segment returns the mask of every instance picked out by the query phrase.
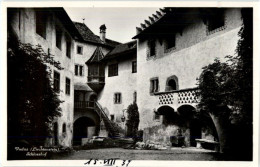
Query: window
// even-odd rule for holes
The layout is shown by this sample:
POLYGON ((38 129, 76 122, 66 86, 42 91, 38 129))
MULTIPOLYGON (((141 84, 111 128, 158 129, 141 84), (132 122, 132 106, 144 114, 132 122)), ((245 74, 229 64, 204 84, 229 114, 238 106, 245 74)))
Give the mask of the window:
POLYGON ((81 66, 83 65, 79 66, 79 75, 82 76, 83 76, 83 66, 81 66))
POLYGON ((60 49, 61 49, 62 37, 62 31, 57 25, 56 28, 56 47, 60 49))
POLYGON ((132 73, 136 73, 137 71, 137 61, 133 61, 132 64, 132 73))
POLYGON ((224 26, 225 25, 224 10, 222 9, 216 9, 209 15, 208 20, 208 30, 209 32, 224 26))
POLYGON ((54 71, 54 89, 55 91, 59 91, 60 89, 60 74, 58 72, 54 71))
POLYGON ((63 133, 66 133, 66 125, 67 124, 63 123, 62 130, 63 133))
POLYGON ((67 37, 66 44, 66 56, 69 58, 71 58, 71 42, 69 38, 70 37, 67 37))
POLYGON ((75 75, 78 76, 78 65, 75 65, 75 75))
POLYGON ((66 87, 65 85, 66 90, 65 91, 67 95, 70 95, 70 79, 68 78, 66 78, 66 87))
POLYGON ((75 65, 75 75, 78 76, 83 76, 84 74, 84 66, 82 65, 75 65))
POLYGON ((120 104, 121 102, 121 93, 115 93, 114 96, 114 103, 116 104, 120 104))
POLYGON ((151 79, 150 82, 150 93, 154 93, 159 91, 159 82, 158 78, 153 78, 155 79, 151 79))
POLYGON ((165 49, 167 50, 175 47, 175 43, 176 39, 175 35, 171 35, 170 37, 166 38, 166 44, 165 49))
POLYGON ((46 35, 47 21, 47 13, 43 11, 38 11, 38 9, 35 13, 36 19, 36 33, 43 37, 45 39, 46 39, 46 35))
POLYGON ((133 95, 133 102, 136 103, 137 99, 137 92, 134 92, 133 95))
POLYGON ((98 70, 98 66, 92 65, 93 66, 89 66, 88 69, 88 75, 91 76, 98 76, 99 75, 98 70))
POLYGON ((77 54, 81 54, 82 56, 83 52, 83 47, 81 46, 77 46, 77 54))
POLYGON ((108 66, 108 77, 115 76, 119 75, 118 74, 118 64, 112 64, 108 66))
POLYGON ((114 115, 112 114, 110 115, 111 119, 109 120, 114 121, 114 115))
POLYGON ((149 54, 148 52, 148 57, 150 57, 155 56, 156 52, 155 46, 156 48, 155 40, 151 40, 148 42, 149 54))

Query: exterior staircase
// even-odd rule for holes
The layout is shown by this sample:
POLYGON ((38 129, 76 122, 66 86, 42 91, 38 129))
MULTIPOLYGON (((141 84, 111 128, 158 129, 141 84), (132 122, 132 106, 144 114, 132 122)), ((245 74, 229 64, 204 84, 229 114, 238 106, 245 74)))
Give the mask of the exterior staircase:
POLYGON ((118 138, 122 138, 123 136, 119 131, 119 127, 116 126, 115 123, 110 120, 107 115, 102 108, 102 106, 97 102, 95 102, 95 110, 100 117, 103 121, 109 136, 111 138, 117 139, 118 138))

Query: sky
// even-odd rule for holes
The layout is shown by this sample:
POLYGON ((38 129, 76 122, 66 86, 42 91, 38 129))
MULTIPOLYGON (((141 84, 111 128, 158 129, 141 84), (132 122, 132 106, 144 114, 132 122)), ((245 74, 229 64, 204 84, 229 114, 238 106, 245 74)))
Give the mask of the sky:
POLYGON ((148 17, 155 13, 159 8, 121 8, 98 8, 92 7, 94 8, 65 8, 72 21, 83 22, 83 18, 85 18, 84 23, 97 35, 99 35, 99 27, 103 24, 105 24, 107 28, 106 33, 106 38, 117 41, 123 43, 131 41, 132 37, 136 35, 136 27, 140 27, 140 23, 144 23, 145 18, 148 20, 148 17))

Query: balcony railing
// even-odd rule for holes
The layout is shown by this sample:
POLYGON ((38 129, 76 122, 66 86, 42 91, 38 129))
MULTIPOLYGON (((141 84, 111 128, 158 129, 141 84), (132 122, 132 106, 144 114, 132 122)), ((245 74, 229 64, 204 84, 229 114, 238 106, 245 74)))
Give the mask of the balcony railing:
POLYGON ((105 77, 103 76, 88 76, 88 82, 95 82, 104 83, 105 81, 105 77))
POLYGON ((74 103, 74 107, 77 109, 82 109, 91 108, 91 109, 95 107, 95 102, 93 101, 77 101, 74 103))
POLYGON ((153 93, 158 96, 159 96, 159 105, 166 105, 164 104, 173 105, 190 104, 198 103, 199 101, 199 99, 196 94, 198 92, 198 88, 193 88, 189 89, 175 90, 164 92, 153 93))

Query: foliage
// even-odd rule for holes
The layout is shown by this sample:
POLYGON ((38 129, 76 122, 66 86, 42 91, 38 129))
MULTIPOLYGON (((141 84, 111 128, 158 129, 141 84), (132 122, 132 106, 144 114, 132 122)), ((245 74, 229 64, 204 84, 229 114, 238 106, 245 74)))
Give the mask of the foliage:
MULTIPOLYGON (((210 64, 202 69, 203 71, 198 81, 200 90, 198 94, 200 96, 201 100, 198 106, 200 109, 205 110, 212 112, 215 112, 214 108, 218 106, 229 106, 232 112, 228 114, 230 114, 231 119, 237 123, 245 123, 249 124, 252 123, 252 104, 253 82, 252 75, 253 77, 252 50, 252 10, 248 8, 245 8, 241 10, 242 16, 243 24, 238 34, 240 38, 237 45, 236 52, 236 56, 226 56, 227 60, 226 62, 222 62, 221 63, 219 59, 215 59, 214 63, 210 64)), ((223 114, 218 112, 213 114, 223 114)))
POLYGON ((136 103, 132 103, 134 104, 130 104, 127 109, 127 122, 126 120, 127 131, 126 136, 130 137, 135 138, 137 137, 139 122, 140 122, 139 117, 138 107, 136 103))
POLYGON ((57 70, 63 70, 59 62, 54 61, 53 55, 44 53, 43 49, 38 44, 35 48, 30 44, 22 44, 21 42, 10 39, 8 41, 8 49, 7 53, 8 59, 8 136, 21 136, 18 138, 24 138, 32 144, 43 144, 47 136, 51 135, 51 125, 56 116, 60 116, 61 107, 59 107, 61 102, 58 96, 58 92, 52 88, 51 75, 51 70, 49 65, 53 65, 57 70))

